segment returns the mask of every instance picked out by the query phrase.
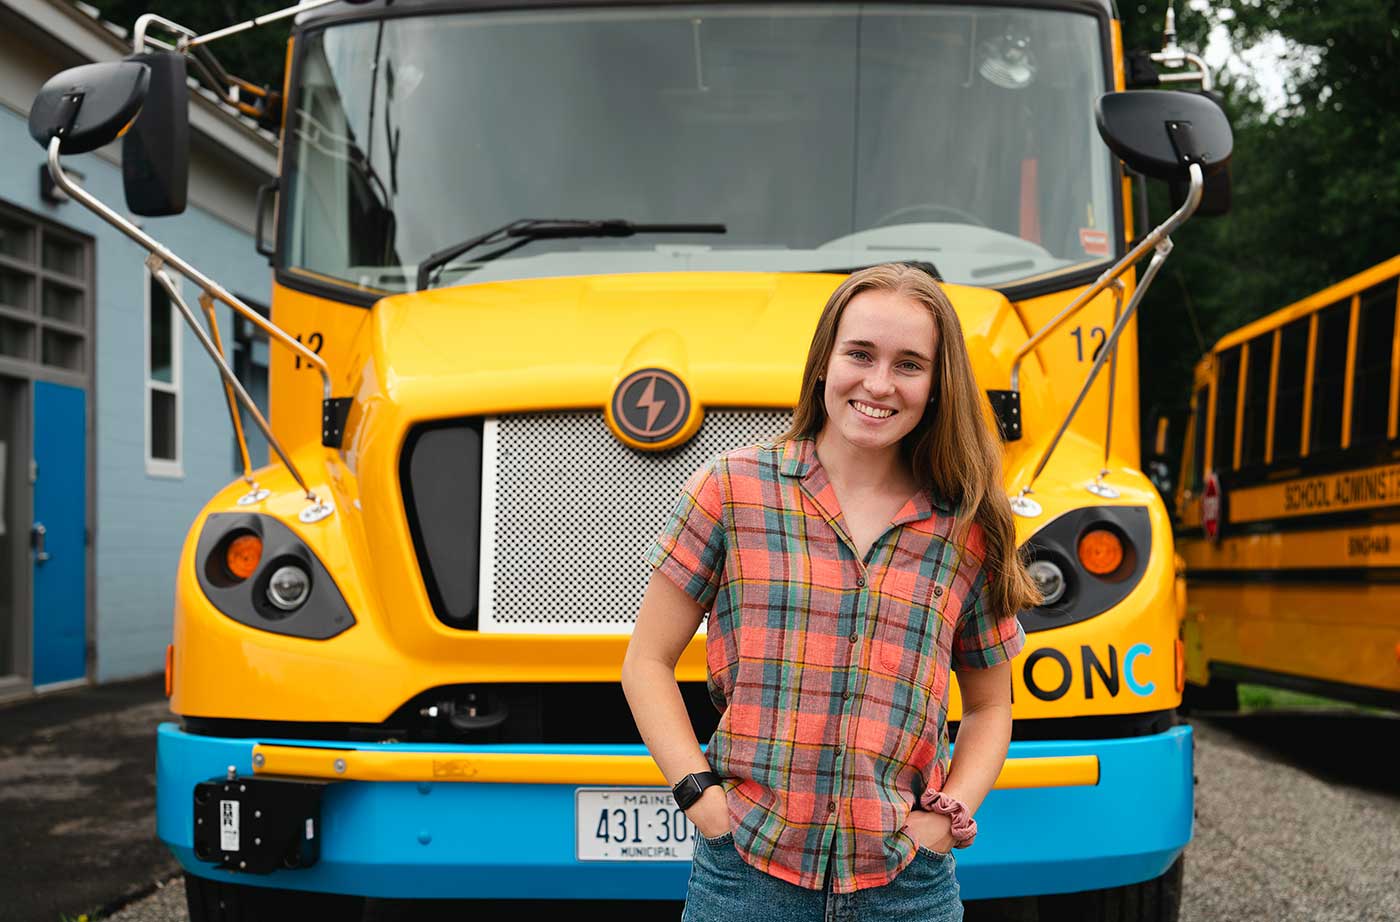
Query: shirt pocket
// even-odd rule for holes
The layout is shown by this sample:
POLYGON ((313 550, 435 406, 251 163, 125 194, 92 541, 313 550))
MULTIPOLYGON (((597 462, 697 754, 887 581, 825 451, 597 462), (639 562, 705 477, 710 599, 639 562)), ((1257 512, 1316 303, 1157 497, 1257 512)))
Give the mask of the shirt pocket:
POLYGON ((928 689, 936 696, 947 684, 947 667, 939 667, 947 658, 941 655, 951 644, 951 630, 946 618, 948 588, 931 578, 913 574, 891 574, 887 590, 881 593, 878 610, 877 659, 879 666, 889 673, 928 689))

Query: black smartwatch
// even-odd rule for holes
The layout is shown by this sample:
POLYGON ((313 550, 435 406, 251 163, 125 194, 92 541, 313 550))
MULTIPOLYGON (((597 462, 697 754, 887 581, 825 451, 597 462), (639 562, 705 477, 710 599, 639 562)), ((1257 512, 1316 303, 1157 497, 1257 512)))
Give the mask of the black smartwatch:
POLYGON ((715 771, 705 771, 686 775, 672 789, 673 799, 682 810, 687 809, 698 800, 705 789, 711 786, 720 784, 722 779, 715 771))

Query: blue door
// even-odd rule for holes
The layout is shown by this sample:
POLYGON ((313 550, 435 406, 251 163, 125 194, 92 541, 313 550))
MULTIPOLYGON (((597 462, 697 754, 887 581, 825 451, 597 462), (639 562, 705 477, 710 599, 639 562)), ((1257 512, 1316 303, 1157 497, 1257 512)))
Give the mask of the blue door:
POLYGON ((83 389, 36 380, 34 387, 34 455, 37 475, 33 495, 33 630, 34 642, 33 683, 37 687, 86 677, 86 446, 85 393, 83 389))

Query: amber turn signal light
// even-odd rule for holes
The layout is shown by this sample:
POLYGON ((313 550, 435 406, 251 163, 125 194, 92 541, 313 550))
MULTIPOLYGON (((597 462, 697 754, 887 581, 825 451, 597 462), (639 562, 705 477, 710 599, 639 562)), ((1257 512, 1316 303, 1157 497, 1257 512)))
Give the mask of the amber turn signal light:
POLYGON ((254 534, 244 534, 235 538, 228 544, 225 554, 225 565, 228 573, 236 579, 243 580, 253 575, 261 558, 262 550, 262 538, 254 534))
POLYGON ((1124 560, 1124 550, 1122 542, 1118 535, 1108 529, 1098 528, 1087 532, 1080 538, 1078 546, 1078 556, 1081 563, 1088 572, 1098 576, 1106 576, 1117 570, 1124 560))

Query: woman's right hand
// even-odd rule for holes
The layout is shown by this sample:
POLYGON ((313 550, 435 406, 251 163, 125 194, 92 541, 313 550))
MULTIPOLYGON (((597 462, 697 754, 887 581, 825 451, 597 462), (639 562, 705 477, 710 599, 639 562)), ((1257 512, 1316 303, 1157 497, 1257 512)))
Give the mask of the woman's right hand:
POLYGON ((700 798, 685 811, 689 820, 699 831, 702 836, 713 839, 731 831, 727 802, 722 785, 712 785, 703 791, 700 798))

